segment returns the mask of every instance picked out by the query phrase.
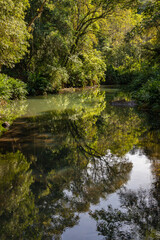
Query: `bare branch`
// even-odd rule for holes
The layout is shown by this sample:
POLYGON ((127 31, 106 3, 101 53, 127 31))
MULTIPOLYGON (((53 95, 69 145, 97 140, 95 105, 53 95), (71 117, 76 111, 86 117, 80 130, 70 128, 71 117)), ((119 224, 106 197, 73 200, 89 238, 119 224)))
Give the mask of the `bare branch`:
POLYGON ((28 28, 29 32, 32 25, 35 21, 36 19, 40 17, 43 11, 44 7, 44 6, 48 0, 44 0, 37 12, 37 14, 33 17, 28 25, 28 28))

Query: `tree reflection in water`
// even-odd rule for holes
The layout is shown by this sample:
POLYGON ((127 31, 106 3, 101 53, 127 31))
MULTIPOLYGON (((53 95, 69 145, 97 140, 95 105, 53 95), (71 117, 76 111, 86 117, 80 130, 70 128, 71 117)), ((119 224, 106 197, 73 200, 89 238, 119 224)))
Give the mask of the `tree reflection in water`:
POLYGON ((22 153, 16 152, 17 153, 0 154, 0 239, 4 240, 5 239, 23 239, 23 233, 29 225, 33 224, 34 221, 36 221, 36 217, 38 210, 35 206, 34 201, 34 197, 30 189, 30 187, 33 182, 33 178, 31 174, 31 170, 29 170, 30 164, 26 160, 22 153))
POLYGON ((101 209, 89 214, 97 221, 97 230, 101 235, 105 236, 105 240, 115 240, 119 239, 121 240, 138 239, 136 240, 145 239, 160 239, 160 223, 159 221, 160 217, 160 213, 159 196, 155 196, 153 191, 148 192, 141 189, 138 191, 125 190, 120 192, 121 209, 113 209, 111 205, 109 206, 107 210, 101 209))
MULTIPOLYGON (((141 154, 143 154, 149 158, 152 164, 151 168, 153 175, 153 182, 150 190, 146 190, 140 189, 136 191, 129 190, 124 188, 123 190, 119 191, 119 195, 121 206, 119 209, 115 209, 110 205, 107 210, 103 209, 90 212, 90 215, 96 220, 97 224, 97 231, 107 240, 129 240, 134 239, 138 240, 145 239, 152 240, 160 239, 160 177, 160 144, 159 146, 160 134, 159 127, 160 123, 157 118, 152 115, 152 122, 149 121, 150 114, 144 113, 146 114, 141 114, 145 120, 144 115, 147 117, 148 121, 144 122, 145 129, 141 132, 141 136, 136 144, 141 150, 141 154)), ((131 153, 133 154, 139 149, 134 147, 131 153)))
MULTIPOLYGON (((44 101, 46 105, 56 105, 57 109, 45 111, 32 117, 30 116, 19 119, 11 128, 0 140, 0 148, 2 148, 3 158, 7 158, 6 167, 20 161, 16 151, 19 150, 23 153, 23 164, 27 163, 30 168, 23 168, 23 171, 18 172, 16 167, 12 168, 14 178, 9 178, 9 167, 6 173, 6 177, 1 176, 1 184, 8 193, 12 182, 16 182, 16 186, 21 190, 19 198, 14 199, 15 203, 7 216, 10 223, 19 227, 14 230, 9 227, 9 232, 4 220, 4 212, 8 211, 3 202, 7 202, 11 208, 10 195, 5 195, 2 199, 1 204, 4 204, 4 210, 0 217, 0 221, 3 225, 3 234, 1 230, 2 239, 52 239, 53 235, 56 239, 60 239, 61 235, 67 227, 72 227, 79 223, 79 213, 86 212, 90 210, 90 205, 99 203, 100 198, 106 198, 107 194, 113 193, 128 181, 132 165, 125 156, 128 151, 132 149, 134 145, 139 143, 139 137, 144 133, 145 129, 141 124, 141 120, 134 111, 133 109, 122 109, 118 111, 111 107, 106 108, 105 95, 98 90, 93 91, 84 93, 79 96, 80 104, 76 104, 76 98, 73 104, 71 101, 75 96, 68 97, 68 95, 59 95, 57 100, 55 96, 44 101), (24 221, 14 219, 20 219, 20 212, 24 210, 24 221), (9 154, 14 154, 14 160, 9 158, 9 154), (25 208, 26 201, 29 201, 28 205, 32 207, 25 208), (6 179, 7 177, 10 184, 6 186, 6 179), (25 176, 28 176, 28 181, 24 180, 25 176), (26 183, 26 187, 22 186, 26 183)), ((16 193, 16 188, 12 188, 13 195, 18 196, 16 193)))

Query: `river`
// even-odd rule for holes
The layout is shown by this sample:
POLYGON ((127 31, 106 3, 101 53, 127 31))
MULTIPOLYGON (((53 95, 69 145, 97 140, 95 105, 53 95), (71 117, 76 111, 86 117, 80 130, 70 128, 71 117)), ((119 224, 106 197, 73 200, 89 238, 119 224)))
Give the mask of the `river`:
POLYGON ((99 88, 69 93, 45 96, 33 97, 18 103, 26 111, 23 115, 15 120, 8 131, 3 134, 0 139, 0 239, 25 239, 30 240, 34 239, 55 240, 123 240, 160 239, 160 128, 160 120, 159 115, 140 111, 133 107, 121 106, 111 106, 110 101, 123 97, 123 93, 113 88, 99 88))

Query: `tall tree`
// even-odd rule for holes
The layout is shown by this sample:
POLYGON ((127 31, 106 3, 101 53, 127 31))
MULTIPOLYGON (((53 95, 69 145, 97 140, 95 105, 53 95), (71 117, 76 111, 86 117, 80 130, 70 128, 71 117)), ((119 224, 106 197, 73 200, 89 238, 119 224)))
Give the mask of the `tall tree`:
MULTIPOLYGON (((131 3, 127 0, 106 0, 108 1, 100 0, 96 1, 86 0, 75 0, 77 1, 69 0, 62 1, 51 0, 49 1, 43 1, 42 4, 43 13, 39 19, 40 20, 35 21, 42 11, 38 10, 37 15, 32 14, 34 21, 34 27, 32 23, 33 33, 33 38, 31 46, 30 71, 39 75, 39 74, 44 76, 48 79, 50 78, 52 87, 57 88, 64 86, 81 86, 98 84, 101 79, 104 78, 105 66, 104 60, 100 51, 97 50, 98 40, 97 33, 101 27, 102 21, 106 21, 114 11, 117 6, 118 5, 124 8, 127 2, 127 8, 131 3)), ((41 5, 36 2, 32 1, 31 11, 41 5)))

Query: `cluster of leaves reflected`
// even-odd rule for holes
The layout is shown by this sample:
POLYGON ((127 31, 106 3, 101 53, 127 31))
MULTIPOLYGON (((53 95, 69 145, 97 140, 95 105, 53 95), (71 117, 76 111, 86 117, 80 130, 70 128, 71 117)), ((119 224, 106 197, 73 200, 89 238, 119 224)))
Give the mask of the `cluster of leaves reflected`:
POLYGON ((138 192, 125 189, 125 190, 120 192, 121 208, 119 209, 114 209, 110 205, 107 210, 101 209, 101 210, 90 213, 93 218, 97 221, 97 230, 101 235, 105 236, 105 240, 110 240, 121 239, 125 240, 138 239, 159 239, 159 234, 160 226, 159 222, 160 212, 160 208, 159 204, 160 196, 155 190, 147 191, 143 191, 141 188, 138 192))
POLYGON ((124 156, 138 141, 138 139, 144 130, 141 126, 141 121, 132 109, 122 109, 116 113, 113 107, 108 107, 106 111, 105 95, 96 90, 79 94, 78 98, 81 104, 76 104, 77 98, 72 94, 71 98, 74 102, 70 102, 70 95, 59 95, 56 102, 56 96, 48 100, 48 104, 58 105, 59 110, 49 111, 34 117, 29 117, 24 119, 18 130, 20 139, 15 141, 14 131, 17 127, 16 123, 10 131, 4 137, 8 136, 11 132, 12 137, 12 141, 6 143, 7 147, 11 143, 12 151, 16 151, 20 148, 25 157, 19 152, 14 153, 2 154, 2 159, 6 159, 5 164, 1 163, 2 172, 6 172, 5 177, 1 174, 1 184, 5 190, 5 194, 2 190, 2 210, 0 218, 2 228, 1 233, 2 239, 6 239, 10 238, 15 239, 19 238, 26 239, 51 239, 54 235, 56 239, 60 239, 60 237, 67 227, 71 227, 77 224, 79 219, 79 213, 89 211, 91 204, 97 204, 101 198, 106 198, 106 195, 112 193, 123 185, 128 180, 132 165, 124 156), (14 199, 11 205, 9 199, 14 199), (18 170, 19 163, 22 169, 18 170), (8 202, 8 206, 4 204, 8 202), (8 223, 9 225, 6 224, 5 219, 8 223))
POLYGON ((137 191, 130 190, 125 188, 119 191, 119 196, 121 204, 120 208, 116 209, 109 205, 107 210, 103 209, 90 212, 90 214, 97 222, 97 231, 107 240, 121 239, 125 240, 134 239, 159 239, 160 223, 159 225, 160 211, 160 169, 159 165, 160 149, 159 141, 160 139, 160 130, 159 132, 160 123, 156 113, 156 115, 147 113, 148 112, 143 113, 137 112, 141 119, 144 119, 144 128, 141 132, 140 137, 136 143, 136 147, 129 152, 132 154, 138 153, 138 149, 140 150, 140 154, 144 154, 150 159, 152 164, 151 167, 153 175, 153 181, 152 185, 151 190, 144 190, 140 189, 137 191))
POLYGON ((0 232, 0 239, 23 239, 23 232, 28 226, 28 225, 33 223, 37 211, 35 207, 34 201, 34 197, 30 191, 30 186, 33 182, 33 178, 31 174, 31 170, 29 170, 30 165, 24 157, 22 153, 18 152, 14 153, 0 154, 0 227, 1 225, 0 232))
POLYGON ((156 162, 159 158, 160 160, 160 143, 159 145, 160 139, 160 116, 158 113, 154 113, 148 114, 147 112, 140 115, 142 116, 139 117, 143 117, 145 120, 145 127, 146 129, 144 133, 143 134, 143 138, 139 141, 138 146, 138 147, 142 148, 144 153, 148 156, 148 158, 152 160, 154 166, 154 162, 156 162))

